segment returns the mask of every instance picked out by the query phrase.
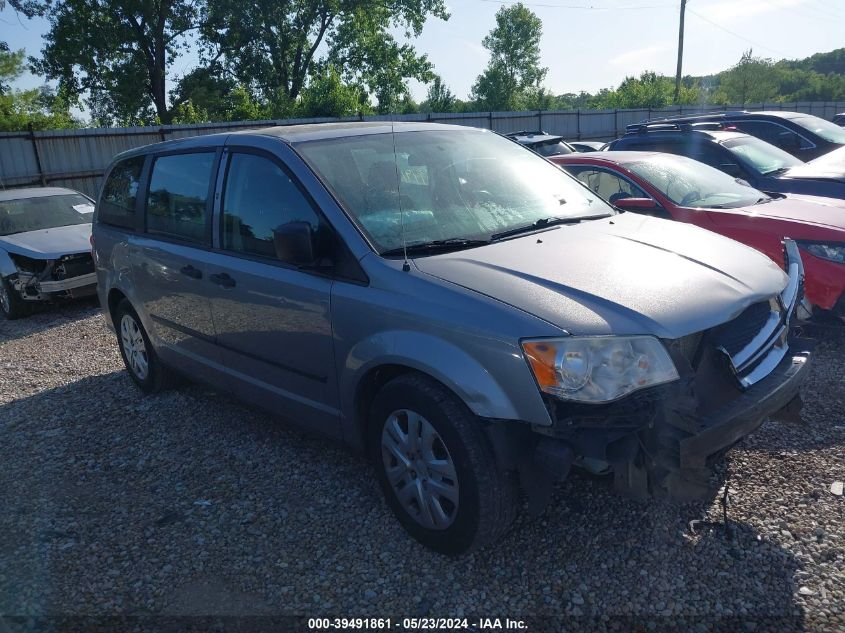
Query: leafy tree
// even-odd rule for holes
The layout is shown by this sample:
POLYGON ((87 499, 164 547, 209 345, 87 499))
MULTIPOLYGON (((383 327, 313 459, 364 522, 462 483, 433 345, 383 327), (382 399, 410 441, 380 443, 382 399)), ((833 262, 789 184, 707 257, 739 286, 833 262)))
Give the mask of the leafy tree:
POLYGON ((335 67, 329 65, 310 81, 308 87, 303 90, 298 109, 298 115, 304 117, 341 117, 353 115, 360 111, 362 107, 366 107, 366 96, 359 87, 344 84, 339 73, 335 67))
POLYGON ((739 62, 729 70, 719 74, 720 90, 727 102, 732 104, 761 103, 778 95, 778 73, 770 59, 753 57, 751 48, 742 55, 739 62))
POLYGON ((70 115, 67 101, 61 94, 57 95, 53 90, 46 86, 37 89, 23 90, 12 89, 7 83, 19 77, 24 71, 24 50, 10 51, 6 48, 0 50, 0 123, 0 131, 17 131, 27 129, 30 125, 35 129, 47 129, 76 127, 80 124, 70 115))
POLYGON ((240 83, 257 91, 264 99, 276 103, 293 104, 308 84, 309 76, 327 63, 341 69, 341 76, 346 85, 362 85, 377 98, 380 110, 389 111, 407 95, 406 79, 414 78, 424 81, 431 79, 431 63, 409 44, 400 45, 389 30, 403 27, 408 35, 418 37, 428 16, 449 18, 443 0, 289 0, 283 3, 276 0, 208 0, 208 18, 200 31, 206 55, 221 59, 240 83))
POLYGON ((57 79, 62 92, 72 99, 88 92, 93 117, 102 122, 118 122, 125 123, 150 122, 153 117, 167 123, 171 117, 167 102, 167 72, 186 45, 185 35, 197 26, 203 9, 202 0, 10 0, 11 5, 28 16, 45 16, 51 21, 40 60, 32 60, 36 70, 50 79, 57 79))
POLYGON ((442 80, 441 76, 435 76, 433 81, 427 91, 426 98, 421 105, 421 109, 425 112, 442 112, 440 113, 452 112, 456 105, 457 101, 455 96, 442 80))
POLYGON ((500 8, 496 14, 496 27, 483 39, 483 44, 490 52, 491 57, 487 67, 477 79, 472 89, 472 97, 481 108, 489 110, 513 110, 525 107, 526 98, 533 92, 538 90, 549 69, 540 66, 540 41, 542 33, 542 22, 536 15, 521 3, 500 8))
MULTIPOLYGON (((673 104, 674 79, 647 70, 638 77, 627 77, 616 90, 607 90, 599 93, 593 101, 593 106, 601 108, 659 108, 673 104)), ((697 88, 691 88, 682 82, 678 103, 685 104, 693 104, 699 101, 699 92, 697 88)))

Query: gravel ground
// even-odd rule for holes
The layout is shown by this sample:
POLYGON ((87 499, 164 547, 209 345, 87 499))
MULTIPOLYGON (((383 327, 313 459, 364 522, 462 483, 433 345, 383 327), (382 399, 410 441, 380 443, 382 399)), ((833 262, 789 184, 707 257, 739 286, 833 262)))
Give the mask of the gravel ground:
POLYGON ((731 453, 722 468, 730 474, 729 531, 722 525, 720 500, 682 506, 635 503, 615 496, 605 480, 576 474, 557 488, 553 504, 540 519, 521 518, 512 533, 496 547, 455 560, 429 552, 407 537, 389 513, 367 463, 337 446, 302 434, 225 396, 191 384, 153 397, 142 397, 125 373, 114 341, 94 303, 86 302, 48 311, 21 321, 0 324, 0 615, 231 615, 294 614, 344 616, 581 616, 581 628, 648 617, 659 625, 677 624, 684 630, 711 630, 720 623, 732 630, 845 631, 845 497, 830 492, 832 482, 845 480, 845 332, 823 332, 805 398, 804 424, 768 423, 731 453), (708 519, 693 535, 688 524, 695 519, 708 519))

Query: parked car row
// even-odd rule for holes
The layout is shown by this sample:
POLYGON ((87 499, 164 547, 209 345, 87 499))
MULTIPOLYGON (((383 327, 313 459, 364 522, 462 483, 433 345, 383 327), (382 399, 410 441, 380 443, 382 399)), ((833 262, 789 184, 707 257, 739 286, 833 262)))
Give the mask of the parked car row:
POLYGON ((525 495, 532 513, 548 504, 553 486, 575 467, 612 475, 616 490, 638 498, 696 499, 708 493, 715 460, 770 416, 795 416, 814 345, 795 328, 811 306, 835 311, 845 285, 834 242, 844 235, 842 204, 761 192, 735 177, 681 156, 648 152, 562 152, 548 159, 519 145, 530 139, 558 151, 564 139, 539 133, 509 140, 488 131, 439 124, 374 122, 287 126, 169 141, 122 153, 108 168, 94 213, 92 243, 97 293, 130 376, 146 393, 165 389, 177 375, 191 377, 335 439, 370 456, 390 508, 410 535, 437 551, 456 554, 491 543, 509 529, 525 495))

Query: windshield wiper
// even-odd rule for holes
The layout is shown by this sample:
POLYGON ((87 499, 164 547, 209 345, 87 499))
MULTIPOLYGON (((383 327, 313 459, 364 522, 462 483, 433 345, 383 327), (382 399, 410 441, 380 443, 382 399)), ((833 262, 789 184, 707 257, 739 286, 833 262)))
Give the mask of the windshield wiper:
POLYGON ((606 217, 611 217, 607 214, 600 214, 591 216, 561 217, 555 217, 541 218, 527 225, 517 227, 491 235, 490 241, 499 240, 508 237, 546 228, 551 226, 565 224, 576 224, 586 220, 591 220, 606 217))
POLYGON ((381 256, 392 256, 408 254, 415 254, 426 253, 436 251, 459 250, 465 248, 471 248, 489 244, 489 240, 477 239, 453 238, 408 244, 404 247, 400 246, 395 248, 389 249, 380 253, 381 256))

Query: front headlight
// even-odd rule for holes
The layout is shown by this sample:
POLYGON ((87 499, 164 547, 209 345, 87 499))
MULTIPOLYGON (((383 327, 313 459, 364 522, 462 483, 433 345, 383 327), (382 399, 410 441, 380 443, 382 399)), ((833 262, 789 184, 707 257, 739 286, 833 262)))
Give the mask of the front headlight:
POLYGON ((839 263, 845 263, 845 244, 817 243, 799 242, 801 247, 813 255, 822 259, 839 263))
POLYGON ((640 389, 676 380, 679 375, 664 346, 652 336, 607 337, 573 337, 527 340, 522 343, 524 354, 541 389, 545 392, 567 400, 594 403, 610 402, 640 389))

